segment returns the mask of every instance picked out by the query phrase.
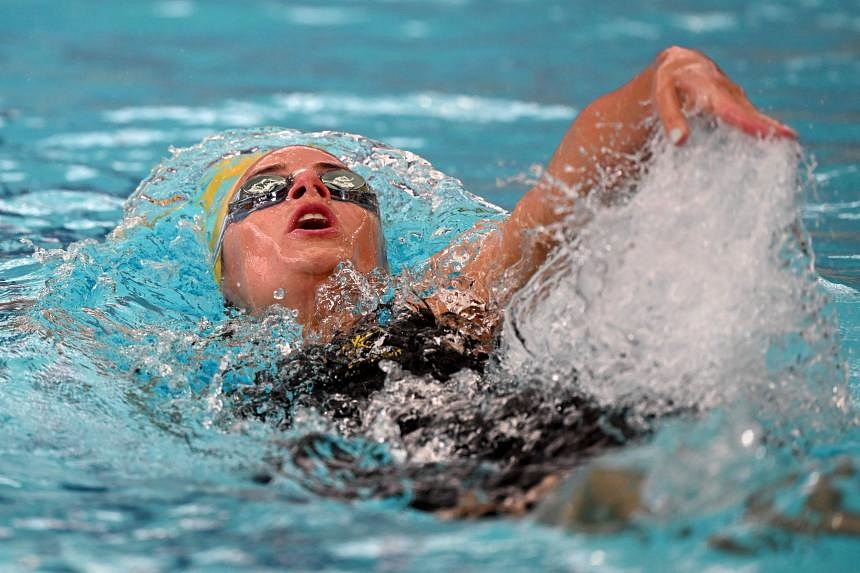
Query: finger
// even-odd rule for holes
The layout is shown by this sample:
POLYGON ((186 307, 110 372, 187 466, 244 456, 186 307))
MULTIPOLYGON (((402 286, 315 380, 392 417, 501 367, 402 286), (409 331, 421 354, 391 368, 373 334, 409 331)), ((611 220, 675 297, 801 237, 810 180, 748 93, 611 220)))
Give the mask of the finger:
POLYGON ((798 136, 796 131, 790 127, 766 115, 758 113, 760 120, 768 125, 768 132, 764 135, 765 137, 772 136, 780 138, 797 139, 798 136))
POLYGON ((750 101, 742 89, 727 78, 723 78, 725 81, 724 89, 728 91, 731 100, 738 104, 742 109, 747 110, 755 115, 757 119, 762 125, 766 124, 769 128, 768 132, 763 135, 770 135, 792 139, 797 139, 798 135, 794 129, 759 111, 750 101))
POLYGON ((689 126, 683 111, 680 96, 671 81, 667 81, 665 75, 660 75, 655 79, 654 102, 657 114, 668 138, 676 145, 684 144, 689 135, 689 126))
POLYGON ((762 115, 774 126, 774 133, 776 136, 783 137, 796 140, 798 138, 798 132, 789 126, 778 121, 768 116, 762 115))
POLYGON ((722 96, 715 104, 713 112, 718 118, 750 135, 758 137, 767 137, 772 136, 796 139, 797 135, 795 131, 770 117, 759 112, 748 102, 744 105, 722 96))

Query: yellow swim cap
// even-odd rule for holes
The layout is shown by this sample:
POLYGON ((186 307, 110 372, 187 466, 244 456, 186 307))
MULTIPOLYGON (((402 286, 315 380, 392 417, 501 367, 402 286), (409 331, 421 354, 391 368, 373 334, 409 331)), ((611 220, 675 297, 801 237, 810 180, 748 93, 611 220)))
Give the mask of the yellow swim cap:
POLYGON ((208 169, 201 181, 201 185, 204 189, 199 202, 203 208, 205 216, 205 228, 208 233, 207 241, 210 252, 213 258, 213 272, 216 282, 221 283, 222 267, 219 239, 223 230, 228 205, 234 194, 236 183, 250 166, 262 156, 261 152, 226 158, 221 160, 208 169))

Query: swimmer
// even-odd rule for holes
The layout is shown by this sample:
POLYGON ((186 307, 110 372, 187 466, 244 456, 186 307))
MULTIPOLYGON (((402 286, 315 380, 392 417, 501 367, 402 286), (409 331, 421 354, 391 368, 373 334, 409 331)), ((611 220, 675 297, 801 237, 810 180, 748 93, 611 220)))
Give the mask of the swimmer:
MULTIPOLYGON (((718 119, 756 137, 796 138, 795 131, 756 110, 741 90, 705 55, 690 49, 671 47, 661 52, 647 68, 622 87, 595 100, 578 115, 547 165, 546 176, 520 199, 508 217, 479 244, 463 244, 469 260, 457 275, 456 289, 440 289, 425 302, 436 317, 460 313, 466 308, 500 306, 539 269, 558 240, 544 229, 560 221, 571 206, 569 188, 584 196, 595 188, 615 188, 636 175, 641 163, 636 160, 657 128, 675 145, 683 145, 690 132, 687 116, 698 114, 718 119)), ((388 267, 375 195, 360 176, 327 151, 312 147, 292 146, 264 153, 245 166, 232 186, 212 232, 217 276, 225 299, 231 304, 256 314, 277 303, 295 310, 306 334, 325 330, 323 324, 333 311, 319 308, 319 289, 346 260, 364 276, 388 267)), ((443 256, 438 253, 429 263, 427 281, 438 286, 449 280, 443 256)), ((345 329, 351 326, 349 316, 333 321, 345 329)), ((324 339, 335 334, 322 332, 324 339)))
POLYGON ((300 412, 314 412, 338 431, 337 440, 326 434, 306 436, 283 444, 297 468, 306 468, 309 489, 347 499, 369 495, 394 496, 409 482, 411 507, 458 517, 526 512, 564 475, 590 457, 647 436, 650 428, 629 418, 624 408, 599 403, 573 382, 556 392, 551 400, 528 384, 494 384, 483 375, 502 306, 539 270, 560 239, 549 229, 569 214, 576 196, 618 188, 636 178, 650 138, 660 129, 672 144, 682 145, 689 136, 688 114, 716 118, 755 137, 797 137, 791 129, 757 111, 741 91, 713 62, 697 51, 670 47, 627 84, 593 102, 575 119, 547 166, 546 175, 522 197, 508 217, 478 241, 464 240, 431 257, 417 290, 430 296, 398 302, 363 316, 353 316, 351 304, 332 304, 332 289, 350 290, 330 280, 345 262, 371 282, 388 269, 376 197, 362 177, 326 150, 307 146, 291 146, 230 159, 206 186, 215 190, 208 211, 218 210, 209 233, 215 273, 227 302, 256 315, 275 304, 293 309, 309 343, 256 373, 253 384, 239 386, 230 394, 238 417, 258 417, 288 429, 300 412), (364 443, 380 407, 389 423, 386 431, 405 453, 405 463, 363 467, 364 443), (356 487, 334 491, 316 478, 321 462, 337 473, 347 467, 356 487), (317 457, 317 450, 335 452, 334 457, 317 457), (446 463, 424 464, 425 457, 446 463))

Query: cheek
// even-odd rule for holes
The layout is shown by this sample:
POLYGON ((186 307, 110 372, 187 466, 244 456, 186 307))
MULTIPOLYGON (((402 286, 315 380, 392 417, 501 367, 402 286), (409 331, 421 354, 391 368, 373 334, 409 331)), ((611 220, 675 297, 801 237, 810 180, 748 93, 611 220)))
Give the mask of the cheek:
POLYGON ((352 227, 352 241, 354 257, 362 271, 367 272, 379 266, 385 266, 383 242, 383 238, 378 220, 375 216, 361 208, 355 207, 360 211, 353 214, 352 227))
POLYGON ((265 220, 261 224, 247 220, 236 228, 235 253, 239 259, 243 260, 246 266, 256 267, 262 263, 268 264, 267 259, 280 256, 281 250, 275 235, 278 229, 270 229, 265 220))
POLYGON ((265 255, 277 247, 269 237, 250 225, 242 228, 233 227, 228 229, 225 234, 222 258, 222 283, 224 292, 246 303, 252 300, 261 288, 266 289, 266 277, 270 275, 270 269, 271 263, 265 255))

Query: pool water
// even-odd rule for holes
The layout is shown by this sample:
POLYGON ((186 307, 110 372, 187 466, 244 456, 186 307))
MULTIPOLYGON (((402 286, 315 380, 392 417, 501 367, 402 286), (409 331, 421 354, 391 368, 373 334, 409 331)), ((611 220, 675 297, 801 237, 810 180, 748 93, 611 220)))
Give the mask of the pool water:
MULTIPOLYGON (((860 512, 859 477, 844 466, 860 466, 853 404, 832 405, 844 393, 860 398, 860 173, 860 110, 858 106, 860 7, 848 1, 658 3, 636 8, 621 2, 485 1, 246 3, 164 0, 138 3, 6 2, 0 9, 0 87, 0 422, 0 562, 7 571, 533 570, 679 570, 849 571, 860 555, 857 537, 778 526, 750 508, 750 499, 770 496, 773 512, 815 520, 803 506, 822 479, 833 484, 842 512, 860 512), (264 340, 295 340, 288 320, 274 316, 232 351, 210 341, 226 314, 206 266, 191 202, 159 219, 157 205, 140 198, 192 194, 203 163, 235 145, 293 137, 266 125, 316 132, 332 129, 370 137, 342 144, 365 168, 387 166, 379 185, 384 201, 421 212, 428 225, 413 229, 388 220, 389 251, 397 267, 420 263, 418 245, 442 225, 435 248, 477 219, 499 213, 462 189, 510 209, 548 158, 578 109, 642 69, 659 49, 674 43, 702 49, 747 90, 754 103, 797 129, 807 158, 795 165, 795 149, 700 132, 686 152, 660 152, 652 178, 623 209, 605 211, 569 257, 582 281, 560 280, 567 315, 525 297, 510 314, 536 333, 523 359, 510 340, 508 369, 531 369, 552 393, 553 375, 571 366, 554 344, 563 339, 590 351, 572 357, 604 369, 582 379, 609 401, 658 393, 708 406, 701 416, 659 424, 652 439, 592 463, 644 470, 650 515, 602 534, 529 519, 446 521, 408 509, 400 497, 346 503, 315 495, 289 470, 262 484, 254 477, 271 468, 282 433, 261 422, 230 427, 221 389, 241 380, 243 368, 273 360, 281 349, 241 356, 264 340), (600 349, 618 350, 615 332, 577 326, 611 323, 622 313, 645 333, 667 332, 666 345, 639 345, 640 359, 620 363, 600 349), (797 208, 812 242, 816 276, 806 274, 802 255, 786 268, 754 247, 778 236, 790 254, 803 251, 786 234, 797 208), (398 177, 445 199, 429 216, 422 201, 397 203, 398 177), (749 367, 768 324, 783 343, 767 357, 778 379, 749 367), (396 150, 360 155, 374 140, 418 154, 463 185, 396 150), (673 258, 660 258, 660 229, 674 228, 673 258), (702 201, 669 194, 676 177, 698 191, 702 201), (594 246, 611 239, 627 256, 605 256, 594 246), (678 314, 691 299, 715 314, 678 314), (550 315, 560 336, 540 338, 550 315), (622 280, 641 280, 631 292, 611 288, 622 280), (677 307, 658 302, 672 284, 677 307), (803 196, 796 206, 794 171, 799 171, 803 196), (684 209, 665 209, 668 195, 684 209)), ((547 504, 563 505, 565 488, 547 504)))

